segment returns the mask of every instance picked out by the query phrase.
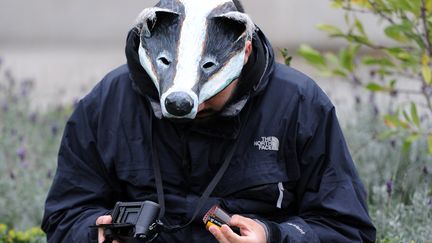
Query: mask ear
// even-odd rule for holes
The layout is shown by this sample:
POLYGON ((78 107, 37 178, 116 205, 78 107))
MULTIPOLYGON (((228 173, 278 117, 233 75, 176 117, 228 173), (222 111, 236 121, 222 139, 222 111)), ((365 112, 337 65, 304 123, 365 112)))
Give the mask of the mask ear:
POLYGON ((136 21, 136 27, 140 32, 143 36, 148 38, 151 37, 152 33, 151 33, 155 26, 156 26, 158 18, 162 18, 164 16, 171 16, 171 17, 175 16, 175 17, 179 16, 179 14, 169 9, 161 8, 157 7, 153 7, 151 8, 147 8, 142 11, 136 21))
POLYGON ((214 17, 215 20, 220 21, 229 25, 236 33, 239 40, 245 34, 247 37, 247 39, 252 39, 254 33, 256 29, 255 25, 251 19, 248 15, 240 12, 234 11, 230 12, 228 12, 214 17))

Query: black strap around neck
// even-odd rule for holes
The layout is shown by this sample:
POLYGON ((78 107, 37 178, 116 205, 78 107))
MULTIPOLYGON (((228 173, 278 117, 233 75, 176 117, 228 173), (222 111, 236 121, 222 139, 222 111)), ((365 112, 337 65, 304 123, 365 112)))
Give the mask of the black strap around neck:
MULTIPOLYGON (((196 218, 208 199, 211 194, 214 190, 217 185, 222 178, 228 167, 239 144, 240 136, 247 119, 245 119, 240 127, 240 131, 235 141, 233 146, 225 158, 224 161, 214 177, 209 184, 203 193, 199 200, 191 219, 187 223, 183 225, 162 225, 162 232, 174 232, 182 229, 190 225, 196 218)), ((158 202, 160 206, 160 210, 158 218, 159 222, 164 217, 165 211, 165 201, 163 189, 163 185, 158 155, 156 147, 153 144, 153 129, 150 130, 150 136, 152 145, 152 162, 154 171, 156 188, 157 192, 158 202)), ((249 116, 251 104, 250 103, 246 113, 246 118, 249 116)), ((150 120, 155 119, 151 117, 150 120)), ((152 124, 149 125, 152 128, 152 124)))
MULTIPOLYGON (((203 193, 199 200, 191 219, 187 223, 183 225, 178 225, 172 226, 164 225, 163 230, 165 232, 174 232, 178 230, 182 229, 190 225, 195 219, 205 204, 205 203, 219 182, 222 178, 229 165, 238 144, 238 138, 233 147, 229 152, 220 168, 203 193)), ((164 216, 165 212, 165 204, 163 188, 162 179, 160 171, 160 167, 157 155, 153 155, 153 167, 155 171, 155 180, 158 199, 158 202, 161 208, 158 219, 160 220, 164 216)), ((155 148, 153 149, 154 154, 158 154, 155 148)))

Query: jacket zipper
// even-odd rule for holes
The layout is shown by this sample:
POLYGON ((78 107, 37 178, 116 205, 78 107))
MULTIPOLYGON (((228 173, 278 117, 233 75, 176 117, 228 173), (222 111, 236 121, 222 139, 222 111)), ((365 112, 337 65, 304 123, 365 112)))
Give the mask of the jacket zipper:
POLYGON ((280 182, 278 184, 279 193, 279 197, 278 198, 276 207, 280 209, 282 208, 283 195, 285 188, 284 190, 283 184, 284 183, 280 182))

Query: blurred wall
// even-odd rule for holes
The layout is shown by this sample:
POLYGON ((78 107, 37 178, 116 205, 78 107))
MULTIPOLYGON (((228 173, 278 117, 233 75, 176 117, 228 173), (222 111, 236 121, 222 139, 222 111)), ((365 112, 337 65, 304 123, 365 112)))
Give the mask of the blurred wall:
MULTIPOLYGON (((124 41, 128 31, 143 8, 155 5, 156 0, 53 0, 0 0, 0 77, 5 68, 10 70, 17 79, 31 78, 36 82, 32 105, 45 107, 60 102, 70 102, 81 97, 108 72, 125 62, 124 50, 124 41)), ((341 46, 337 41, 329 40, 326 35, 315 28, 317 23, 325 23, 343 26, 344 17, 341 11, 330 8, 330 0, 242 0, 247 12, 267 35, 275 48, 289 47, 289 54, 294 55, 300 43, 307 43, 317 48, 337 48, 341 46)), ((341 97, 346 97, 348 88, 339 92, 332 80, 324 80, 316 76, 317 80, 324 89, 336 93, 341 97)), ((379 39, 376 20, 365 17, 365 26, 372 38, 379 39)), ((294 58, 292 66, 314 77, 313 69, 303 63, 301 58, 294 58)))
MULTIPOLYGON (((128 28, 133 24, 135 18, 143 8, 154 5, 157 1, 133 0, 122 1, 118 0, 39 0, 35 1, 23 0, 0 0, 0 47, 5 46, 62 45, 76 45, 89 44, 102 46, 115 45, 122 45, 128 28)), ((330 8, 330 0, 243 0, 247 12, 252 16, 254 20, 267 34, 275 46, 280 47, 284 46, 295 47, 300 43, 307 43, 324 48, 337 46, 337 43, 328 41, 326 35, 314 29, 317 23, 324 23, 343 24, 343 16, 341 12, 330 8)), ((374 20, 367 20, 368 29, 376 25, 374 20)), ((373 36, 378 34, 373 28, 371 32, 373 36)))

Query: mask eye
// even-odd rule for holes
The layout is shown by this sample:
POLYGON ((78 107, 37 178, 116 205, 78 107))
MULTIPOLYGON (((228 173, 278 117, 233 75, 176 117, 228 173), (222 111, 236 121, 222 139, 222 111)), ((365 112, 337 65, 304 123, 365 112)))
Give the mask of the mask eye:
POLYGON ((204 61, 201 67, 203 71, 208 73, 213 71, 217 68, 218 64, 217 62, 212 59, 208 59, 204 61))
POLYGON ((203 69, 209 69, 215 66, 216 64, 213 62, 207 62, 203 65, 203 69))
POLYGON ((168 67, 172 62, 166 57, 162 56, 158 58, 158 63, 162 66, 168 67))

